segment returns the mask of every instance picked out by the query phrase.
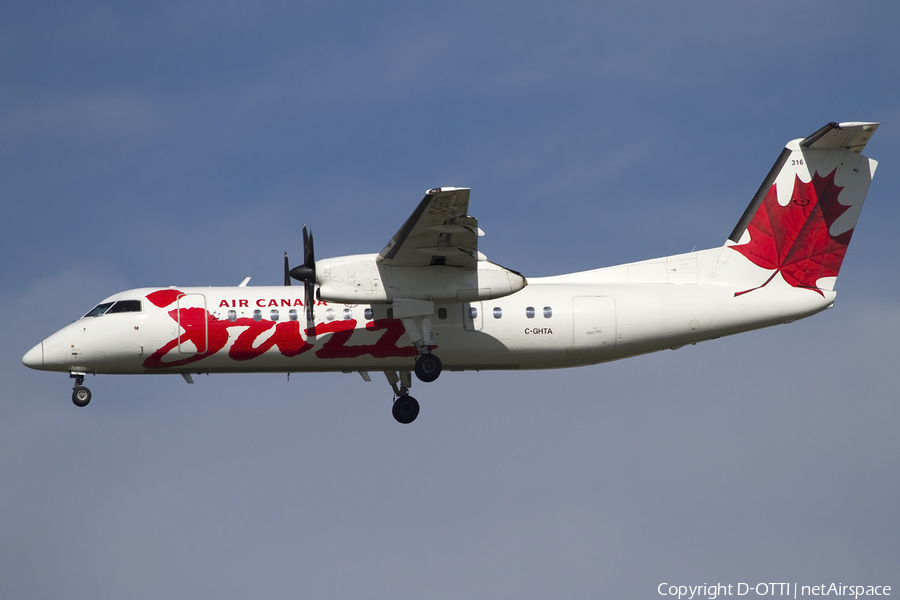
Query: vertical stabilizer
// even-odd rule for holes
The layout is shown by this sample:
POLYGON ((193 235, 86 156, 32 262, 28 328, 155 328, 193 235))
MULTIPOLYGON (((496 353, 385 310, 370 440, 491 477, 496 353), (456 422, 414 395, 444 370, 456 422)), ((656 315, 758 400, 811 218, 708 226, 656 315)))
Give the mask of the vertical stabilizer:
POLYGON ((735 294, 747 293, 765 286, 779 275, 790 286, 818 291, 832 290, 877 163, 860 154, 879 123, 830 123, 807 138, 794 140, 788 143, 725 244, 760 269, 741 270, 740 280, 746 279, 748 288, 735 294))

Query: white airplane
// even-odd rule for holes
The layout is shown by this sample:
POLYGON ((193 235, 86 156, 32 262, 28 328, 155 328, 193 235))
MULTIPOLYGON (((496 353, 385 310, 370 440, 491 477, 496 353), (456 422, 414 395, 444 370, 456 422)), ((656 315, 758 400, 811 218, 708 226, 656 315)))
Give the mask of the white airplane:
POLYGON ((109 296, 81 318, 40 342, 23 356, 23 364, 37 370, 68 372, 74 380, 73 403, 86 407, 92 394, 83 384, 86 374, 180 374, 191 384, 192 374, 234 372, 359 372, 367 382, 371 371, 383 371, 394 392, 393 415, 401 423, 410 423, 418 416, 419 404, 409 393, 413 371, 424 382, 436 381, 442 370, 545 369, 592 365, 806 318, 833 305, 835 281, 877 163, 860 154, 879 123, 830 123, 807 138, 789 142, 722 247, 571 274, 530 279, 486 260, 478 250, 479 226, 468 213, 468 188, 432 188, 381 253, 315 260, 313 238, 303 226, 304 264, 290 270, 286 254, 284 286, 247 287, 248 277, 237 287, 182 287, 133 289, 109 296), (291 278, 304 282, 302 295, 290 287, 291 278))

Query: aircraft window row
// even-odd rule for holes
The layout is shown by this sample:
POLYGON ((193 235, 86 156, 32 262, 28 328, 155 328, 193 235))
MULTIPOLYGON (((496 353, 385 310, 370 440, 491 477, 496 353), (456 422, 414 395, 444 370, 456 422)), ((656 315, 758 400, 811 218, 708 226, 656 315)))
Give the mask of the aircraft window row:
MULTIPOLYGON (((331 308, 327 308, 325 312, 325 318, 329 321, 333 320, 338 316, 335 310, 331 308)), ((352 310, 349 308, 343 308, 341 315, 343 320, 351 320, 353 317, 352 310)), ((366 309, 365 313, 368 314, 371 312, 371 309, 366 309)))
MULTIPOLYGON (((300 318, 298 310, 293 308, 288 311, 288 318, 292 321, 296 321, 300 318)), ((238 319, 237 310, 231 309, 227 311, 227 318, 230 322, 234 322, 238 319)), ((272 309, 269 313, 269 320, 278 322, 280 318, 280 312, 276 309, 272 309)), ((336 319, 336 313, 333 309, 329 308, 325 310, 325 318, 330 321, 336 319)), ((100 310, 106 311, 112 303, 108 303, 97 307, 85 316, 97 316, 92 314, 100 310)), ((352 320, 352 310, 349 308, 344 308, 342 314, 342 319, 347 320, 352 320)), ((253 319, 258 322, 262 320, 263 314, 261 310, 255 309, 252 314, 253 319)), ((372 319, 372 308, 365 308, 365 315, 367 319, 372 319)), ((99 312, 96 314, 103 314, 103 312, 99 312)))
MULTIPOLYGON (((536 311, 534 307, 526 307, 525 312, 526 318, 531 319, 536 317, 536 311)), ((502 318, 502 307, 494 307, 492 313, 494 318, 498 319, 502 318)), ((548 319, 552 317, 552 307, 546 305, 543 309, 543 316, 548 319)), ((477 309, 473 307, 469 307, 469 315, 471 319, 477 318, 477 309)))
POLYGON ((121 301, 103 303, 96 306, 84 316, 84 318, 100 316, 106 314, 133 312, 141 312, 142 309, 140 300, 119 300, 121 301))
MULTIPOLYGON (((227 313, 227 319, 231 322, 235 322, 237 319, 237 311, 231 308, 227 313)), ((278 310, 274 309, 269 312, 269 319, 273 321, 278 321, 280 318, 280 314, 278 310)), ((290 309, 288 313, 288 318, 292 321, 298 321, 298 311, 295 309, 290 309)), ((262 311, 258 309, 253 311, 253 319, 258 322, 262 320, 262 311)))
MULTIPOLYGON (((116 303, 107 303, 99 305, 92 310, 86 317, 115 312, 140 312, 140 301, 130 300, 116 303), (113 311, 109 309, 114 305, 113 311), (120 309, 119 304, 123 305, 120 309)), ((333 308, 328 308, 325 312, 325 320, 332 321, 338 316, 333 308)), ((478 309, 471 305, 468 309, 468 317, 473 320, 478 318, 478 309)), ((438 319, 444 320, 449 316, 446 307, 440 307, 437 312, 438 319)), ((525 317, 531 319, 536 317, 536 309, 532 307, 525 307, 525 317)), ((280 313, 276 308, 269 312, 269 320, 276 321, 280 320, 280 313)), ((297 321, 299 317, 298 309, 289 309, 288 318, 292 321, 297 321)), ((500 319, 503 315, 502 307, 493 307, 492 314, 495 319, 500 319)), ((548 319, 552 317, 552 307, 546 305, 542 310, 543 317, 548 319)), ((352 320, 352 309, 344 308, 341 317, 345 320, 352 320)), ((367 320, 371 320, 374 316, 372 307, 366 307, 363 314, 367 320)), ((232 309, 227 312, 228 321, 235 322, 237 318, 237 312, 232 309)), ((253 320, 262 321, 262 310, 256 309, 253 313, 253 320)), ((389 319, 393 318, 390 307, 387 315, 389 319)))

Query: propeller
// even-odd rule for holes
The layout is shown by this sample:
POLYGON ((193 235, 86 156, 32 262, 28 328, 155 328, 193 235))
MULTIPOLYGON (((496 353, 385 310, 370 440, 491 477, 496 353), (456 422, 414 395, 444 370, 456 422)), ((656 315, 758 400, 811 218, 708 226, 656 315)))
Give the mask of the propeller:
POLYGON ((304 223, 302 230, 304 250, 304 260, 303 264, 288 270, 287 256, 285 259, 285 285, 290 285, 291 278, 304 283, 304 290, 308 337, 315 337, 314 329, 315 325, 314 312, 316 273, 313 236, 304 223))

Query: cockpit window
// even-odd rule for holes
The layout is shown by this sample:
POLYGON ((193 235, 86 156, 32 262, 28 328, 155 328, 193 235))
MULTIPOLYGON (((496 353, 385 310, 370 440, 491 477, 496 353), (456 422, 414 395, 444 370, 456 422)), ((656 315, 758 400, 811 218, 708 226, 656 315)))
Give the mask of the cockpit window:
POLYGON ((109 308, 115 303, 111 302, 99 304, 95 307, 88 313, 84 317, 84 318, 100 316, 106 313, 109 309, 109 308))
POLYGON ((141 300, 121 300, 116 302, 107 312, 106 314, 122 313, 127 312, 141 312, 141 300))
POLYGON ((102 303, 98 305, 85 315, 84 318, 100 316, 106 314, 133 312, 141 312, 142 309, 140 300, 122 300, 115 302, 102 303))

